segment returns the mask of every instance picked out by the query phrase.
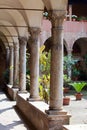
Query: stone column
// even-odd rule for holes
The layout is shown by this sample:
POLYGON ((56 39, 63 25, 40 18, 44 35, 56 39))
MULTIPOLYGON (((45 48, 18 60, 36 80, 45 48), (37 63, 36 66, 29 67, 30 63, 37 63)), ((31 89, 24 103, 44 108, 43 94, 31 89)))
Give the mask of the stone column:
POLYGON ((6 66, 8 69, 9 65, 9 54, 10 52, 9 47, 6 47, 6 66))
POLYGON ((27 38, 25 37, 19 37, 19 63, 20 61, 19 66, 19 88, 20 92, 26 92, 26 52, 27 38))
POLYGON ((12 85, 13 85, 13 73, 14 61, 14 51, 13 53, 14 49, 13 46, 10 46, 10 62, 9 67, 10 73, 9 71, 10 75, 9 73, 10 78, 9 76, 10 80, 9 78, 9 84, 12 85))
POLYGON ((13 88, 17 88, 19 83, 19 43, 14 43, 14 79, 13 88))
POLYGON ((50 80, 50 99, 49 108, 48 112, 51 114, 54 113, 52 114, 56 113, 54 114, 59 114, 60 110, 61 112, 63 108, 63 29, 64 13, 63 15, 57 14, 54 12, 51 17, 52 27, 52 41, 51 56, 51 65, 50 80))
POLYGON ((30 99, 28 100, 36 100, 40 99, 39 94, 39 51, 40 43, 39 39, 40 29, 38 28, 34 28, 36 27, 32 28, 34 27, 30 28, 31 36, 31 46, 30 61, 30 99))
POLYGON ((72 5, 69 5, 69 21, 72 21, 72 5))

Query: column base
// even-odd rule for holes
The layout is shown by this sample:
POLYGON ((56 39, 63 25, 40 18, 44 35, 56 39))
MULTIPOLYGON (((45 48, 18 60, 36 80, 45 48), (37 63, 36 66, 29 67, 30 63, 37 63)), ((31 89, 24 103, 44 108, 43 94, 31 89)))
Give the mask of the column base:
POLYGON ((48 115, 49 125, 49 130, 63 130, 63 125, 68 124, 70 123, 70 119, 71 115, 67 114, 67 111, 65 115, 65 112, 63 116, 63 113, 60 114, 59 112, 59 115, 48 115))
POLYGON ((62 109, 63 110, 45 110, 45 112, 49 115, 66 115, 68 113, 66 111, 62 109))
POLYGON ((39 96, 37 97, 29 96, 31 97, 27 98, 27 101, 42 101, 39 96))
POLYGON ((13 85, 12 89, 13 88, 14 89, 18 89, 20 87, 17 85, 13 85))
POLYGON ((18 93, 21 94, 19 93, 24 93, 25 94, 29 92, 26 90, 19 90, 18 93))

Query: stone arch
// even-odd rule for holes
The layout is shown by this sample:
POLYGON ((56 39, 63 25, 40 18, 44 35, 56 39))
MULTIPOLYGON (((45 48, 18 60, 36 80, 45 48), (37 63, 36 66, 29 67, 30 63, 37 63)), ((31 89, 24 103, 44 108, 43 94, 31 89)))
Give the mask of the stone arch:
POLYGON ((28 20, 27 16, 25 12, 25 10, 21 10, 24 8, 24 4, 19 0, 12 1, 8 0, 6 1, 8 2, 0 1, 0 5, 3 9, 3 4, 4 6, 5 7, 9 9, 10 7, 12 9, 13 7, 15 11, 16 9, 21 8, 17 11, 19 12, 20 12, 20 13, 23 17, 24 18, 27 25, 28 25, 28 20), (15 7, 16 7, 16 8, 15 9, 15 7))
MULTIPOLYGON (((4 27, 4 28, 3 27, 0 27, 0 36, 2 40, 4 40, 3 42, 4 42, 4 44, 7 44, 8 43, 8 44, 13 42, 15 38, 14 37, 12 37, 12 34, 11 34, 12 30, 16 31, 13 28, 11 30, 10 29, 8 30, 8 28, 7 27, 4 27), (5 40, 4 39, 5 39, 5 40)), ((1 22, 0 22, 1 23, 1 22)))
POLYGON ((47 51, 47 52, 51 49, 52 45, 52 37, 50 37, 45 41, 44 46, 45 44, 45 51, 47 51))
POLYGON ((87 67, 86 62, 87 50, 86 45, 87 47, 87 38, 85 37, 83 37, 78 39, 74 42, 73 46, 73 50, 72 53, 75 59, 79 60, 78 61, 76 64, 76 66, 79 72, 80 72, 79 76, 79 80, 87 80, 87 68, 86 70, 87 67))
POLYGON ((68 51, 68 47, 66 42, 64 38, 63 46, 64 44, 64 55, 67 55, 68 51))
MULTIPOLYGON (((51 49, 52 45, 52 37, 50 37, 45 41, 44 46, 45 44, 45 51, 49 51, 51 49)), ((64 39, 63 41, 64 45, 63 43, 64 47, 64 51, 65 55, 66 55, 68 51, 66 50, 68 50, 66 41, 64 39)))

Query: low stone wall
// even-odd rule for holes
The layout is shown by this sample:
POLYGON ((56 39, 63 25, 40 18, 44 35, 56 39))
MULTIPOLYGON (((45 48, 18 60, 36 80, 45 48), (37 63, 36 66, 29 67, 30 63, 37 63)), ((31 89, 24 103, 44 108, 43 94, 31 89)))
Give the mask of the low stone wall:
POLYGON ((18 92, 19 89, 15 88, 12 88, 12 85, 7 85, 7 90, 6 90, 9 96, 12 100, 16 100, 16 96, 18 92))
POLYGON ((28 97, 27 98, 26 94, 17 94, 17 104, 16 104, 19 109, 28 120, 28 121, 32 123, 32 125, 36 128, 34 129, 41 130, 61 130, 63 129, 62 125, 65 124, 69 124, 69 121, 70 115, 49 115, 46 113, 45 112, 46 109, 47 111, 49 106, 45 103, 42 101, 35 101, 31 102, 26 100, 28 97))

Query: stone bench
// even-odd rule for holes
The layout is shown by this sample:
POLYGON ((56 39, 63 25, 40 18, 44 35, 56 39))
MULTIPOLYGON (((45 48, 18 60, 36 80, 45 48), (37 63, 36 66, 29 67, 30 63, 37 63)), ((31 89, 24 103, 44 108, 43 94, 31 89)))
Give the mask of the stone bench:
POLYGON ((87 130, 87 124, 80 124, 76 125, 65 125, 63 126, 63 130, 87 130))

